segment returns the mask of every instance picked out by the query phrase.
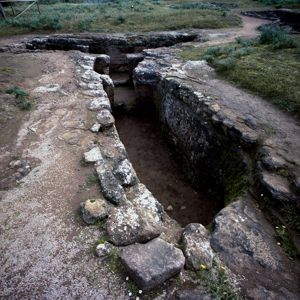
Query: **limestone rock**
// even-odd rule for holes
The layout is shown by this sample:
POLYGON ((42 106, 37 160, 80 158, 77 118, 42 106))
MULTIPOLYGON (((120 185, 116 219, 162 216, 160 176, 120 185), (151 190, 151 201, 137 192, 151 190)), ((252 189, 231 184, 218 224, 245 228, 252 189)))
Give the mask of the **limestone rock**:
POLYGON ((103 109, 106 109, 110 110, 111 108, 109 100, 106 96, 102 96, 104 97, 98 97, 93 99, 88 103, 87 108, 92 111, 99 111, 103 109))
POLYGON ((85 162, 89 163, 98 162, 96 161, 101 161, 103 160, 101 152, 99 148, 98 147, 94 147, 89 151, 84 153, 84 158, 85 162))
POLYGON ((200 265, 204 265, 209 268, 213 267, 212 266, 213 258, 213 252, 210 245, 209 237, 209 233, 203 225, 195 223, 190 223, 192 224, 187 225, 182 235, 182 237, 184 248, 184 254, 186 258, 186 264, 187 268, 197 270, 201 269, 200 265))
POLYGON ((94 65, 94 69, 97 73, 102 74, 110 75, 109 74, 109 69, 110 61, 110 57, 107 55, 101 54, 103 55, 98 55, 95 60, 94 65))
POLYGON ((109 201, 114 204, 119 204, 126 201, 126 196, 124 190, 110 170, 108 170, 106 166, 102 161, 102 163, 98 162, 96 166, 96 170, 100 183, 101 190, 103 194, 104 197, 109 201))
POLYGON ((88 224, 93 224, 97 221, 101 220, 107 217, 108 211, 107 204, 105 200, 101 199, 89 199, 80 204, 81 214, 84 221, 88 224))
POLYGON ((131 201, 135 206, 139 207, 153 216, 157 222, 161 220, 164 210, 162 206, 149 190, 142 184, 138 184, 137 189, 134 194, 135 194, 132 200, 131 201))
POLYGON ((114 103, 114 84, 111 78, 107 75, 101 75, 101 79, 102 81, 103 87, 110 101, 111 105, 112 107, 114 103))
POLYGON ((152 215, 128 203, 127 204, 111 210, 109 218, 106 224, 106 229, 111 242, 119 246, 129 245, 138 242, 145 242, 150 240, 160 235, 162 230, 160 223, 155 220, 152 215))
POLYGON ((97 256, 101 258, 108 256, 112 251, 115 248, 111 243, 107 242, 103 242, 105 243, 101 243, 97 245, 95 251, 97 256))
POLYGON ((178 274, 184 266, 185 259, 181 250, 168 243, 161 239, 157 238, 145 244, 136 244, 128 246, 122 249, 120 256, 123 263, 130 276, 142 290, 148 290, 161 284, 168 279, 178 274))
POLYGON ((94 123, 90 129, 91 131, 95 133, 99 132, 99 131, 101 127, 101 126, 97 121, 95 124, 94 123))
POLYGON ((101 127, 106 128, 110 127, 115 123, 115 119, 114 118, 108 109, 103 109, 98 113, 96 117, 98 122, 100 123, 101 127))
POLYGON ((242 265, 244 269, 249 269, 255 272, 255 269, 261 267, 271 270, 278 270, 280 259, 277 246, 273 237, 274 231, 266 221, 260 211, 255 207, 250 198, 246 200, 240 200, 229 205, 222 210, 216 217, 214 221, 215 228, 212 235, 211 244, 213 250, 219 253, 221 260, 224 260, 226 265, 230 268, 241 270, 240 266, 242 265))
POLYGON ((132 166, 132 165, 128 159, 124 159, 117 167, 114 171, 114 175, 118 178, 123 186, 133 186, 137 181, 138 180, 135 172, 132 166))

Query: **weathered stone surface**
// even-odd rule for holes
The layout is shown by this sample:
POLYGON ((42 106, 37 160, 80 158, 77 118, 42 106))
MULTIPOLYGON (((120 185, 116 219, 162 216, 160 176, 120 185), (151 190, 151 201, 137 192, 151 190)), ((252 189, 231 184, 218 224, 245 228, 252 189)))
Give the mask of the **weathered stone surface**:
POLYGON ((186 264, 187 268, 196 270, 200 270, 202 265, 208 268, 212 267, 213 257, 213 252, 210 245, 209 237, 209 233, 203 225, 195 223, 190 223, 192 224, 187 225, 182 235, 183 244, 184 248, 184 254, 186 258, 186 264))
POLYGON ((111 210, 109 218, 106 224, 106 229, 111 242, 119 246, 129 245, 138 242, 145 242, 150 240, 160 235, 162 231, 161 224, 154 219, 152 215, 134 206, 129 203, 127 204, 111 210))
POLYGON ((128 66, 129 76, 132 77, 133 71, 136 67, 137 67, 138 63, 142 61, 144 57, 142 53, 131 53, 126 55, 128 63, 128 66))
POLYGON ((98 122, 100 123, 101 127, 105 128, 109 128, 110 127, 115 123, 115 119, 114 118, 108 109, 103 109, 98 113, 96 117, 98 122))
POLYGON ((103 96, 103 97, 94 98, 88 103, 87 108, 92 111, 99 111, 103 109, 105 109, 110 110, 111 108, 109 100, 107 97, 103 96))
POLYGON ((100 149, 98 147, 94 147, 89 151, 84 153, 84 161, 88 163, 93 163, 98 161, 102 161, 103 159, 100 149))
POLYGON ((119 163, 114 171, 114 175, 118 178, 123 186, 131 186, 137 183, 138 180, 135 172, 131 164, 128 159, 125 159, 119 163))
POLYGON ((280 257, 277 246, 273 237, 274 232, 261 213, 254 205, 250 199, 247 199, 247 203, 245 200, 240 200, 231 204, 222 210, 216 217, 214 221, 215 227, 212 235, 211 244, 213 249, 220 254, 221 258, 227 264, 229 268, 233 267, 240 270, 240 266, 253 270, 259 266, 271 270, 278 270, 280 262, 280 257))
POLYGON ((109 69, 110 61, 110 57, 107 55, 101 54, 103 55, 98 55, 95 60, 94 65, 94 71, 95 71, 100 74, 104 74, 109 75, 109 69))
POLYGON ((95 133, 99 132, 99 131, 101 127, 101 126, 97 121, 95 124, 94 123, 90 129, 91 131, 95 133))
POLYGON ((111 78, 107 75, 101 75, 101 78, 104 90, 106 93, 109 99, 111 106, 113 106, 114 102, 114 84, 111 78))
POLYGON ((139 207, 145 211, 149 212, 158 223, 161 220, 164 210, 162 206, 159 202, 153 195, 146 187, 146 186, 140 183, 139 185, 138 183, 137 189, 134 194, 134 196, 131 200, 131 201, 135 206, 139 207))
POLYGON ((142 290, 148 290, 161 284, 168 279, 178 274, 184 266, 185 259, 181 250, 158 238, 144 244, 136 244, 128 246, 122 249, 120 256, 121 260, 131 277, 142 290))
POLYGON ((89 199, 80 204, 81 214, 84 221, 88 224, 93 224, 98 221, 104 219, 108 214, 108 210, 106 201, 102 199, 89 199))
POLYGON ((96 33, 82 34, 54 35, 43 38, 34 38, 27 42, 26 45, 27 49, 38 49, 61 50, 76 50, 89 51, 92 53, 100 53, 111 54, 112 48, 122 53, 127 53, 132 52, 132 49, 141 50, 145 48, 154 48, 175 45, 173 44, 195 40, 198 34, 179 32, 174 31, 172 32, 161 32, 141 34, 102 34, 96 33))
POLYGON ((290 184, 287 179, 279 175, 265 171, 261 175, 261 184, 262 184, 264 188, 266 188, 273 198, 278 200, 287 201, 293 200, 293 195, 290 189, 290 184))
POLYGON ((126 196, 124 191, 122 187, 119 183, 118 181, 112 173, 103 162, 98 162, 96 165, 96 170, 100 183, 101 190, 105 198, 109 201, 116 205, 126 201, 126 196))
POLYGON ((112 252, 115 247, 110 243, 108 242, 103 242, 105 243, 101 243, 96 246, 95 252, 98 257, 103 258, 107 256, 112 252))

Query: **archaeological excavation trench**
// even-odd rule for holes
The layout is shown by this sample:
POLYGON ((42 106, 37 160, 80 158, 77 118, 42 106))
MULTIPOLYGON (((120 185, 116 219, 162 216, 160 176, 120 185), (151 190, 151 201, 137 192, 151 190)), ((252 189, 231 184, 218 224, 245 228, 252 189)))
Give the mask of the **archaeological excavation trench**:
MULTIPOLYGON (((226 274, 230 290, 249 298, 259 299, 271 297, 296 299, 300 293, 297 284, 299 270, 298 261, 290 261, 276 240, 275 224, 266 220, 283 218, 280 209, 287 207, 299 208, 299 164, 297 156, 299 142, 276 128, 279 134, 267 135, 260 127, 265 118, 272 118, 260 107, 265 107, 253 96, 217 80, 213 70, 204 61, 184 62, 178 58, 177 54, 183 42, 201 42, 201 34, 172 32, 143 35, 56 35, 31 39, 15 47, 16 51, 46 52, 56 50, 72 51, 63 52, 74 66, 72 81, 76 82, 76 88, 58 96, 79 99, 88 117, 83 134, 90 140, 82 149, 84 163, 94 167, 101 193, 81 203, 80 212, 85 224, 97 226, 82 226, 83 230, 89 230, 88 236, 97 240, 96 253, 101 264, 106 263, 113 270, 120 261, 126 275, 120 272, 115 289, 130 277, 145 295, 145 299, 153 299, 153 289, 170 299, 185 299, 186 292, 197 297, 208 295, 211 290, 197 276, 214 272, 217 278, 226 274), (247 106, 252 101, 258 101, 252 106, 247 106)), ((289 132, 299 133, 299 127, 282 115, 277 116, 279 125, 284 124, 289 132)), ((78 141, 71 135, 67 135, 69 143, 78 146, 78 141)), ((81 125, 75 124, 71 125, 80 131, 81 125)), ((92 261, 90 251, 85 261, 92 261)), ((119 299, 131 298, 122 294, 119 299)), ((14 51, 12 47, 2 51, 14 51)))

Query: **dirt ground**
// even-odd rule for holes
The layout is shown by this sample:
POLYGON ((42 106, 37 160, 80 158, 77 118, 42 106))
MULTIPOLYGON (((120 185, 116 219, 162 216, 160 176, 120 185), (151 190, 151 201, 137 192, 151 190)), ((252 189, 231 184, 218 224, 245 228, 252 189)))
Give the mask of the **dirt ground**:
MULTIPOLYGON (((96 197, 99 192, 97 186, 90 185, 88 179, 92 173, 91 168, 80 165, 83 150, 92 139, 88 130, 89 122, 85 105, 76 89, 74 77, 74 67, 67 53, 57 52, 42 53, 13 55, 0 54, 0 62, 7 61, 9 66, 16 69, 19 79, 7 82, 1 76, 1 89, 13 83, 20 84, 34 100, 34 106, 31 111, 24 114, 18 111, 9 122, 1 126, 1 169, 5 168, 10 176, 9 162, 20 158, 24 159, 33 158, 39 162, 27 176, 15 182, 15 188, 1 191, 0 220, 0 262, 1 266, 0 277, 0 299, 72 299, 76 298, 103 299, 125 299, 127 291, 123 283, 102 263, 93 254, 95 243, 102 233, 91 227, 83 226, 77 212, 79 203, 90 197, 96 197), (11 124, 15 128, 11 131, 5 129, 11 124), (18 153, 19 157, 14 157, 14 153, 18 153)), ((5 101, 5 94, 0 94, 1 101, 5 101)), ((5 176, 2 171, 1 176, 5 176)))

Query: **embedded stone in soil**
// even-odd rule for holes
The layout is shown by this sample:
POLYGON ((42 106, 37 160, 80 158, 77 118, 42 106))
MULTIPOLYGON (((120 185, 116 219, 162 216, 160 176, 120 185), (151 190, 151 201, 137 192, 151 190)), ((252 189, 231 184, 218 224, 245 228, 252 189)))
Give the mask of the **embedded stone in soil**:
MULTIPOLYGON (((223 207, 219 201, 209 198, 207 191, 201 191, 194 189, 189 181, 185 176, 184 171, 178 158, 174 151, 170 148, 159 126, 159 122, 155 120, 155 116, 152 111, 134 109, 127 113, 119 111, 115 111, 116 126, 121 140, 124 144, 130 160, 141 182, 144 183, 165 208, 170 216, 176 220, 183 226, 191 223, 200 223, 206 225, 210 223, 217 212, 223 207)), ((115 104, 119 105, 122 104, 126 107, 134 101, 134 92, 129 86, 115 88, 115 104), (124 89, 127 92, 123 93, 124 89)))

